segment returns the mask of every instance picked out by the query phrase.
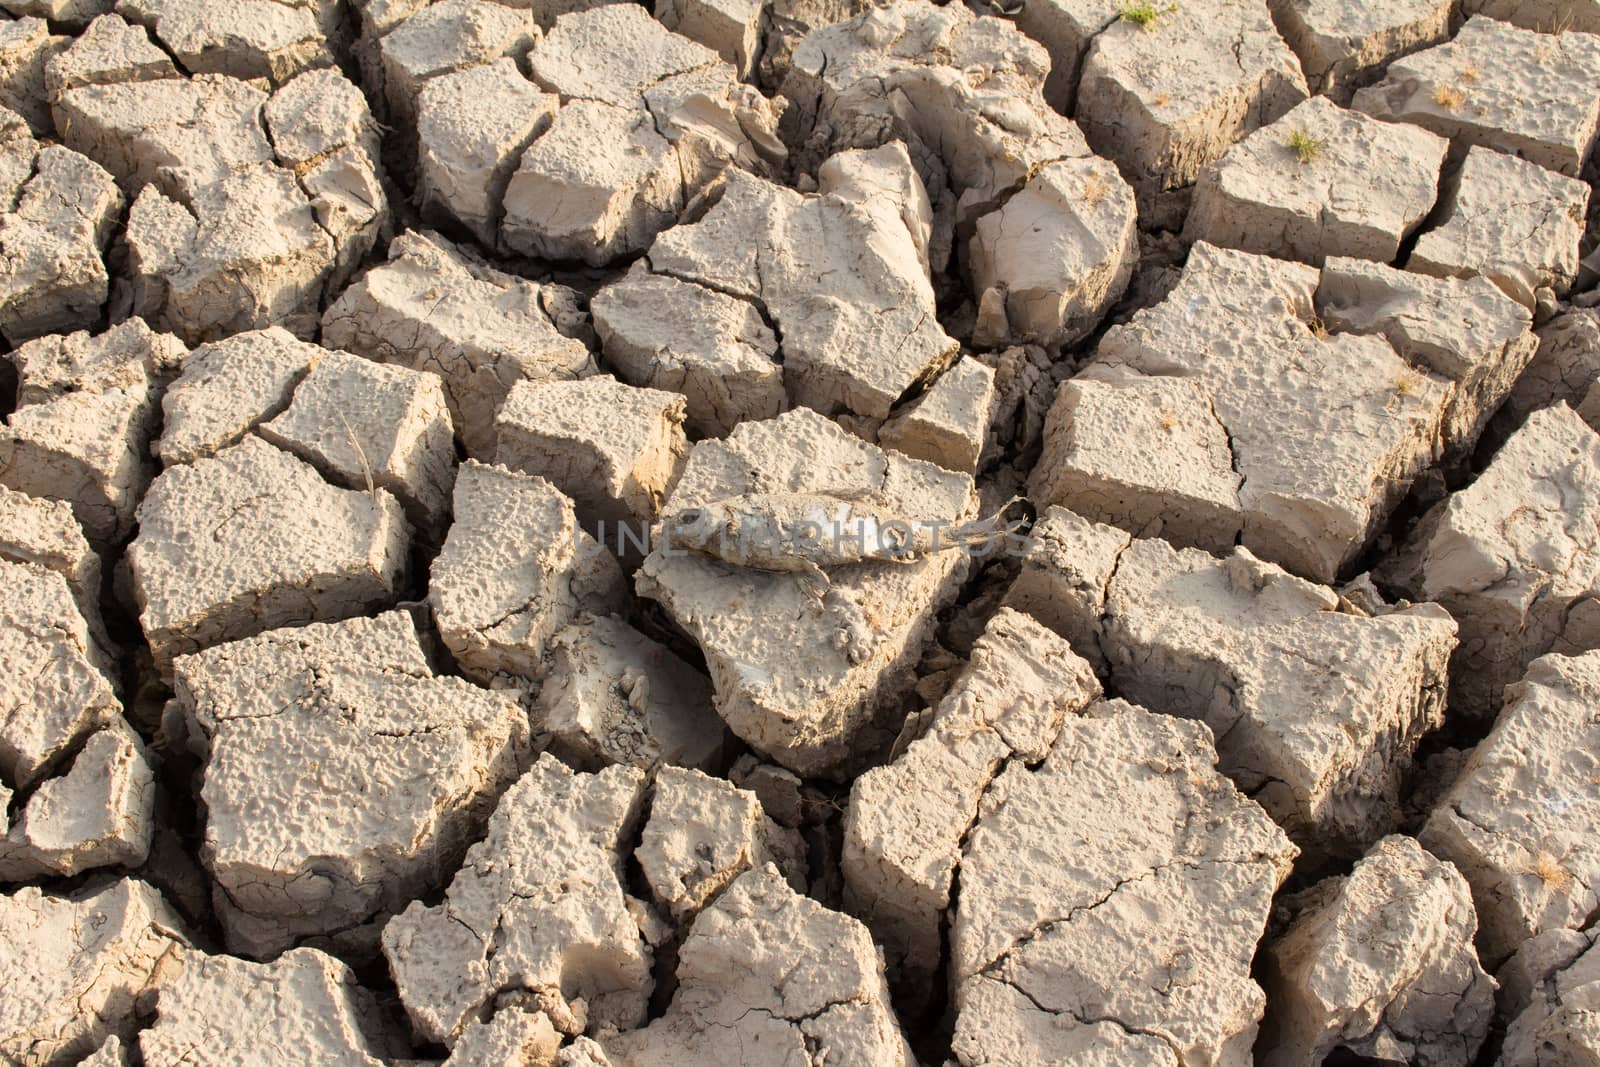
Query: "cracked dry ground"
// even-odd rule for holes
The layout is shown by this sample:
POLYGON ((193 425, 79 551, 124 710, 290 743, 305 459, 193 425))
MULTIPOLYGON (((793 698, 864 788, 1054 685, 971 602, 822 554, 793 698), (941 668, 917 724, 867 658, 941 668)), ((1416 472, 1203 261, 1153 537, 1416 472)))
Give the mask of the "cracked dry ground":
POLYGON ((1591 198, 1600 101, 1598 0, 1046 0, 937 6, 924 0, 0 0, 0 1047, 6 1066, 449 1063, 455 1067, 703 1067, 708 1064, 1551 1067, 1600 1064, 1600 261, 1591 198), (675 514, 788 493, 838 499, 881 516, 956 525, 1027 497, 1037 515, 1008 551, 831 564, 822 596, 813 578, 648 544, 675 514))

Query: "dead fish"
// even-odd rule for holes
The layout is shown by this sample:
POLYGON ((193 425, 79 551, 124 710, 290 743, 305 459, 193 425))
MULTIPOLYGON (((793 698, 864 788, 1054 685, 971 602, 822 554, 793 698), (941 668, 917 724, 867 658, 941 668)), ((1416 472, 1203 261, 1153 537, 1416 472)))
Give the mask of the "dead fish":
POLYGON ((989 519, 959 524, 906 519, 872 503, 817 494, 754 494, 707 503, 666 516, 663 526, 668 547, 710 556, 742 567, 801 575, 817 596, 829 588, 826 569, 862 562, 909 562, 933 552, 984 547, 1014 532, 1032 517, 1032 505, 1017 497, 989 519), (1006 517, 1021 504, 1027 508, 1025 516, 1013 520, 1006 517))

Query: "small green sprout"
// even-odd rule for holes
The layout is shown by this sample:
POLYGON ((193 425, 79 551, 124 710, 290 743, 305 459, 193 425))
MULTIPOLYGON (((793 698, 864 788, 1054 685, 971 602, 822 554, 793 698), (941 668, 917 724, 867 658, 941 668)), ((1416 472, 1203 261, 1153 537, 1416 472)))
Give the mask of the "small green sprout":
POLYGON ((1178 5, 1174 2, 1163 7, 1146 0, 1123 0, 1118 6, 1118 13, 1121 20, 1137 25, 1146 31, 1150 31, 1161 17, 1177 10, 1178 5))
POLYGON ((1309 164, 1319 157, 1326 145, 1326 141, 1320 138, 1316 138, 1302 127, 1293 131, 1288 138, 1287 146, 1295 155, 1301 164, 1309 164))

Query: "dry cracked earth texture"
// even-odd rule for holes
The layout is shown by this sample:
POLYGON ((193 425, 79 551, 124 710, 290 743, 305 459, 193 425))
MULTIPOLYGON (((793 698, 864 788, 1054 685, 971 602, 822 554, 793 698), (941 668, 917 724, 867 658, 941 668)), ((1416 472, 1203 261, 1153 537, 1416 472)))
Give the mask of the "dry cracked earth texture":
POLYGON ((1591 0, 305 0, 0 0, 0 1062, 4 1067, 448 1064, 457 1067, 1593 1066, 1600 1061, 1600 212, 1591 202, 1600 116, 1600 2, 1591 0))

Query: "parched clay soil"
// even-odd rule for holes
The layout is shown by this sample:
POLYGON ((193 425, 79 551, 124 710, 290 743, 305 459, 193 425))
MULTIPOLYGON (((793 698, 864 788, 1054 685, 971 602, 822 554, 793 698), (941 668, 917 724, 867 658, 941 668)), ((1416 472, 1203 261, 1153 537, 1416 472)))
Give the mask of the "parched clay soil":
POLYGON ((1577 1067, 1600 1064, 1600 271, 1600 1, 1559 0, 0 0, 0 1067, 417 1067, 1325 1067, 1577 1067))

